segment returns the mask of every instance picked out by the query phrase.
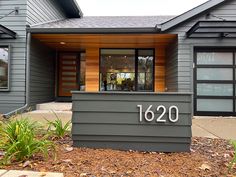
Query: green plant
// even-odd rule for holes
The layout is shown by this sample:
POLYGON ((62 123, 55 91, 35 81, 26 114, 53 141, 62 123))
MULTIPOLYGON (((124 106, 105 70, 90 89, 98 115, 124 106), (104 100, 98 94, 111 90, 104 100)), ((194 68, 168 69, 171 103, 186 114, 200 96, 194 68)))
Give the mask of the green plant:
POLYGON ((59 138, 63 138, 68 132, 70 128, 71 122, 71 121, 66 122, 64 126, 63 127, 63 123, 62 121, 57 115, 55 112, 53 112, 56 117, 56 120, 52 121, 49 121, 47 118, 46 120, 48 123, 48 130, 55 136, 59 138))
POLYGON ((233 145, 234 151, 234 155, 232 160, 229 164, 229 171, 231 171, 234 166, 236 162, 236 140, 232 140, 230 143, 233 145))
POLYGON ((27 119, 21 119, 19 120, 15 119, 10 121, 3 124, 1 129, 0 130, 0 150, 4 152, 5 154, 2 160, 1 159, 1 163, 6 164, 10 163, 13 161, 22 161, 28 159, 37 154, 40 154, 44 156, 44 157, 48 157, 50 148, 51 149, 55 149, 54 145, 51 141, 47 140, 47 136, 44 136, 40 138, 37 138, 36 133, 40 128, 36 123, 32 122, 31 122, 27 119))

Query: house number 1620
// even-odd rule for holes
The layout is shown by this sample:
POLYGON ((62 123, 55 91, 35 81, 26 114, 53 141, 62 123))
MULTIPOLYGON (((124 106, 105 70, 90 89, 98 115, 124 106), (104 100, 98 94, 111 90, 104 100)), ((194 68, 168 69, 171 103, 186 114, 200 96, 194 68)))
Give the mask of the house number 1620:
MULTIPOLYGON (((161 110, 161 114, 157 117, 155 118, 155 113, 150 109, 154 106, 152 105, 151 105, 145 110, 144 115, 144 120, 148 121, 146 122, 151 122, 155 119, 156 119, 156 122, 160 123, 164 123, 168 120, 164 119, 163 120, 163 116, 167 113, 167 110, 165 106, 161 105, 156 108, 156 112, 160 112, 161 110)), ((177 106, 170 106, 169 109, 168 114, 168 118, 170 122, 174 123, 178 121, 179 119, 179 111, 177 106)), ((142 122, 143 120, 143 106, 141 105, 137 105, 137 106, 139 109, 139 121, 142 122)))

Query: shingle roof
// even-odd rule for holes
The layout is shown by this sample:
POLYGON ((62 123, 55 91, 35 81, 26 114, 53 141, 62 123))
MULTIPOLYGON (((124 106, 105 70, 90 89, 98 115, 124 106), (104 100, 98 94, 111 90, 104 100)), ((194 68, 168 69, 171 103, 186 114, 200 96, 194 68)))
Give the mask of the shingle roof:
POLYGON ((67 19, 63 20, 49 23, 32 26, 32 28, 147 28, 154 27, 158 24, 164 23, 174 17, 175 16, 84 16, 86 17, 67 19))

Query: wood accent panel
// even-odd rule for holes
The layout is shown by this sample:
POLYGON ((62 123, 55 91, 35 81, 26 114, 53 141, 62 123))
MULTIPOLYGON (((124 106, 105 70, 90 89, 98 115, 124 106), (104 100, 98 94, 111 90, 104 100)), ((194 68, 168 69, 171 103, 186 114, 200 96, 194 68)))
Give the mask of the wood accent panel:
POLYGON ((32 36, 48 46, 52 48, 65 51, 66 50, 84 50, 87 48, 143 48, 153 48, 153 46, 165 46, 169 44, 177 36, 174 34, 33 34, 32 36), (65 44, 61 46, 60 42, 65 42, 65 44))
POLYGON ((86 72, 85 76, 86 82, 85 91, 90 92, 95 92, 99 91, 99 48, 87 48, 86 51, 86 72))
POLYGON ((157 92, 165 92, 165 64, 166 58, 165 51, 165 47, 156 47, 155 50, 155 75, 154 73, 155 84, 154 91, 157 92))

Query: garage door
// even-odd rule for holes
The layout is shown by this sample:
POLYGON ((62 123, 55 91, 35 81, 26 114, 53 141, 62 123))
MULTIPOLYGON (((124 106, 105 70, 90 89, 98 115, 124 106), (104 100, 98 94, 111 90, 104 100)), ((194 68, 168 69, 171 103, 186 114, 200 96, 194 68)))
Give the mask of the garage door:
POLYGON ((207 51, 199 50, 195 52, 195 58, 194 81, 195 79, 194 88, 194 94, 195 92, 194 101, 194 107, 195 115, 210 115, 214 116, 217 115, 227 116, 232 115, 236 115, 235 110, 236 112, 235 105, 235 95, 236 97, 235 88, 235 55, 235 50, 209 50, 207 51))

